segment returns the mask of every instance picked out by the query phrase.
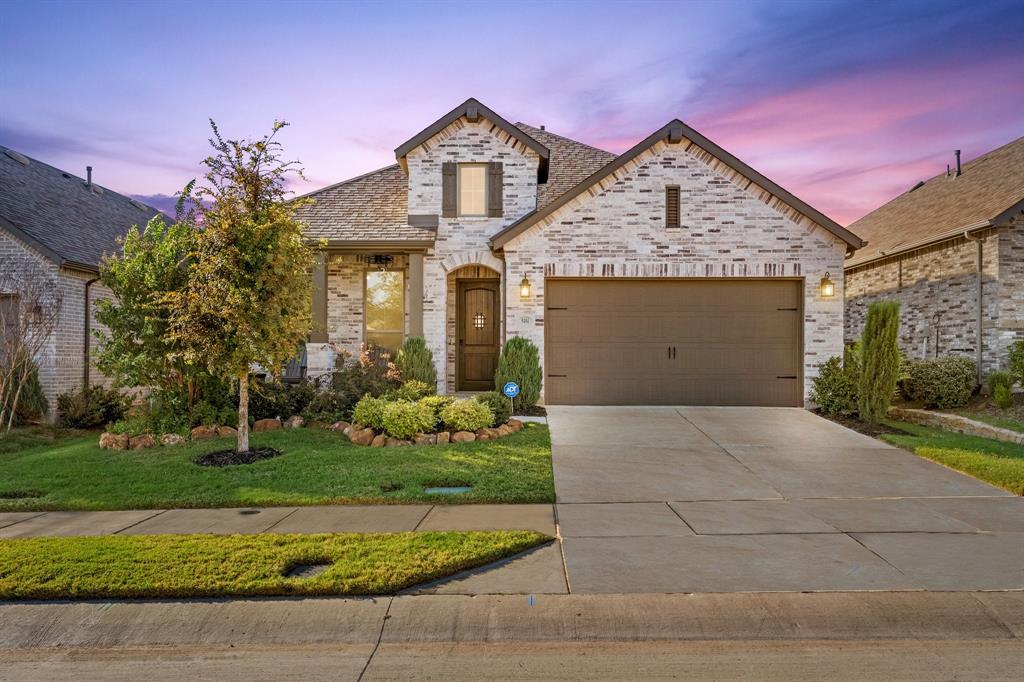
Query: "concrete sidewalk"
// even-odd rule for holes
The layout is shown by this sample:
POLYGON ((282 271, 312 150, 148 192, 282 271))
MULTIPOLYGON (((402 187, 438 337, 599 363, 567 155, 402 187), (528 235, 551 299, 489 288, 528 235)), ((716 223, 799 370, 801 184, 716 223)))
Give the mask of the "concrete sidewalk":
POLYGON ((376 599, 260 599, 229 601, 0 604, 0 679, 292 679, 327 676, 333 679, 621 679, 684 676, 721 679, 961 679, 1011 679, 1024 663, 1024 594, 1017 592, 983 593, 914 593, 494 596, 488 597, 410 596, 376 599))

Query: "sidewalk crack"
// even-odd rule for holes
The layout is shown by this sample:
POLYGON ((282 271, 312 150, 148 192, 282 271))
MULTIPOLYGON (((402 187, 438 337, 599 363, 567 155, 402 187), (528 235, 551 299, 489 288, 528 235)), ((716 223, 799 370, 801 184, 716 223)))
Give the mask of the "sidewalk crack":
POLYGON ((383 638, 383 634, 390 616, 390 611, 395 598, 393 595, 389 599, 385 614, 384 615, 379 633, 375 644, 362 670, 357 678, 357 682, 361 681, 365 675, 375 655, 381 644, 383 638))

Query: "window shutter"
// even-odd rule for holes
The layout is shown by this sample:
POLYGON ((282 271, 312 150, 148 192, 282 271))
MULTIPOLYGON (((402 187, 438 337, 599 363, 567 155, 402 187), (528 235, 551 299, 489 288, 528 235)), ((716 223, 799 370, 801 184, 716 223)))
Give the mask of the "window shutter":
POLYGON ((443 162, 442 167, 442 216, 449 218, 457 217, 457 164, 453 162, 443 162))
POLYGON ((665 215, 667 228, 676 228, 680 227, 680 190, 679 186, 666 186, 665 191, 665 200, 666 210, 665 215))
POLYGON ((503 162, 490 162, 488 176, 488 194, 487 201, 489 217, 499 217, 503 216, 503 162))

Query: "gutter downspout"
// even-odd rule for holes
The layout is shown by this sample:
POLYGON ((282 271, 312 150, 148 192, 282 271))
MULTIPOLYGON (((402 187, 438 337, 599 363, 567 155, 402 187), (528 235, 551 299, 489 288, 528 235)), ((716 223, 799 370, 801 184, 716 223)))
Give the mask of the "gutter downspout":
POLYGON ((986 238, 982 237, 972 236, 969 231, 964 231, 963 235, 966 240, 977 243, 977 276, 976 309, 977 314, 976 327, 976 348, 977 382, 979 387, 983 385, 983 372, 982 368, 983 354, 983 258, 984 254, 983 247, 986 238))
POLYGON ((90 362, 91 340, 91 308, 89 295, 92 284, 100 280, 99 276, 86 281, 84 292, 84 331, 83 354, 83 389, 87 389, 90 384, 90 362))

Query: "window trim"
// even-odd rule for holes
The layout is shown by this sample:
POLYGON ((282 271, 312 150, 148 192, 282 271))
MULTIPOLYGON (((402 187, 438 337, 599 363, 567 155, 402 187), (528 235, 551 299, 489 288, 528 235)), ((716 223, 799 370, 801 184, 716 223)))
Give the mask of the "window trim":
POLYGON ((374 267, 366 267, 362 275, 362 286, 363 290, 361 315, 362 337, 363 346, 369 346, 368 332, 391 334, 401 334, 401 341, 393 351, 397 353, 406 339, 406 332, 408 312, 407 290, 408 278, 405 268, 390 268, 383 271, 374 267), (402 293, 402 318, 401 329, 379 329, 369 330, 367 326, 368 278, 370 273, 395 272, 401 276, 402 283, 401 287, 402 293))
POLYGON ((456 164, 456 213, 457 217, 486 218, 489 214, 489 198, 490 164, 486 162, 466 162, 456 164), (462 183, 462 170, 469 167, 476 167, 482 169, 483 173, 483 205, 482 212, 478 213, 464 213, 463 208, 462 183))

